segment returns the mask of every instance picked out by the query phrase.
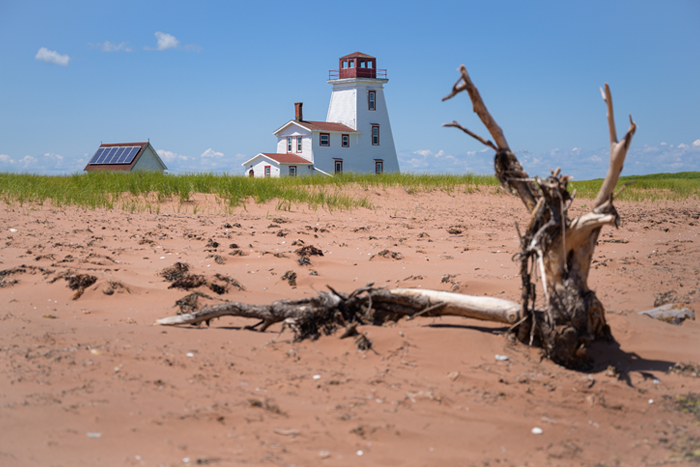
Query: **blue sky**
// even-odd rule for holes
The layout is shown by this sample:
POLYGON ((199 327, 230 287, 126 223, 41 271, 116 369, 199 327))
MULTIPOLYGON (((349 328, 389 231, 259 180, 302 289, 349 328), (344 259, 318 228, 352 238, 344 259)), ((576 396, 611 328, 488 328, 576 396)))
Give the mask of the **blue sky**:
POLYGON ((558 166, 578 180, 605 176, 608 140, 605 107, 598 88, 607 82, 612 86, 619 136, 625 133, 630 112, 639 126, 623 173, 630 174, 700 170, 700 1, 525 2, 521 1, 389 2, 367 1, 343 2, 265 2, 34 1, 0 0, 0 171, 66 174, 81 171, 101 142, 151 141, 173 173, 201 170, 242 174, 241 162, 263 151, 275 151, 276 138, 271 133, 294 115, 293 102, 304 102, 304 118, 324 121, 331 92, 327 70, 336 69, 339 57, 358 50, 378 58, 377 66, 389 70, 385 93, 401 169, 415 172, 491 173, 493 153, 457 130, 440 127, 453 119, 488 137, 465 95, 441 102, 459 76, 455 68, 464 63, 512 147, 529 173, 545 175, 558 166))

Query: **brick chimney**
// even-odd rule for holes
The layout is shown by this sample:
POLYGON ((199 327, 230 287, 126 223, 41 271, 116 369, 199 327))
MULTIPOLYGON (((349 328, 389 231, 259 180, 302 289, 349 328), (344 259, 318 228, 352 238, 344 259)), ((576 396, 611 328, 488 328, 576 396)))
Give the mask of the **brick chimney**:
POLYGON ((294 104, 295 106, 295 120, 298 121, 303 121, 303 114, 302 110, 303 104, 302 102, 298 102, 294 104))

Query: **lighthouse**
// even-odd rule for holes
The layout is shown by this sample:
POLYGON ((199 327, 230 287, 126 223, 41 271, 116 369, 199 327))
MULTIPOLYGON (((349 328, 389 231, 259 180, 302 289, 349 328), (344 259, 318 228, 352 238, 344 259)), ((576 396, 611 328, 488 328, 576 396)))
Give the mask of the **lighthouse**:
POLYGON ((332 175, 348 172, 381 174, 385 172, 399 172, 399 167, 383 87, 388 82, 386 69, 377 69, 377 58, 358 52, 340 57, 338 69, 329 71, 328 83, 333 86, 328 113, 325 121, 305 120, 303 113, 303 102, 294 103, 294 117, 272 133, 277 137, 277 151, 273 153, 260 153, 242 164, 248 176, 262 177, 292 176, 317 174, 332 175))
POLYGON ((326 121, 343 124, 359 132, 357 155, 343 162, 348 169, 359 172, 378 172, 379 168, 387 172, 398 172, 399 168, 383 86, 388 82, 386 69, 377 69, 375 57, 358 52, 340 57, 338 69, 329 71, 329 82, 333 87, 326 121))

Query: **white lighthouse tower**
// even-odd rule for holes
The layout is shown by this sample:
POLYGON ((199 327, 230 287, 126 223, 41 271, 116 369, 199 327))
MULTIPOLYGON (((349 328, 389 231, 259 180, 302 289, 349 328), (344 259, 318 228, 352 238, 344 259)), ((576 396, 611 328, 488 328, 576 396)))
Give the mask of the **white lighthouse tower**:
POLYGON ((376 58, 359 52, 340 57, 338 70, 330 70, 328 83, 332 85, 333 89, 326 121, 343 124, 359 132, 356 150, 351 157, 344 158, 343 165, 345 171, 380 173, 385 172, 399 172, 399 167, 384 92, 383 85, 388 82, 386 69, 376 69, 376 58))

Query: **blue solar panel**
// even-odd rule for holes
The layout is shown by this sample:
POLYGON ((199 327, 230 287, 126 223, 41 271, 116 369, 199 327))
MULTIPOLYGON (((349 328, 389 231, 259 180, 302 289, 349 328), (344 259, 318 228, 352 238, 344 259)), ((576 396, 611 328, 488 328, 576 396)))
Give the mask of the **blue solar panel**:
POLYGON ((104 150, 100 156, 96 159, 95 164, 99 164, 103 162, 108 155, 111 150, 111 148, 104 148, 104 150))
POLYGON ((114 146, 112 147, 100 147, 90 161, 89 164, 97 165, 102 164, 131 164, 141 148, 140 146, 114 146))
POLYGON ((137 148, 131 147, 127 147, 119 159, 118 163, 131 163, 134 157, 130 157, 130 156, 134 150, 139 149, 137 148))
POLYGON ((138 151, 139 151, 140 147, 128 147, 125 152, 124 152, 120 158, 119 163, 124 163, 129 164, 134 161, 133 160, 138 151))
POLYGON ((98 149, 90 161, 89 164, 93 164, 96 163, 97 159, 101 156, 104 151, 105 148, 98 148, 98 149))
POLYGON ((124 152, 125 148, 121 147, 117 149, 116 153, 110 155, 110 163, 118 163, 121 156, 124 152))

